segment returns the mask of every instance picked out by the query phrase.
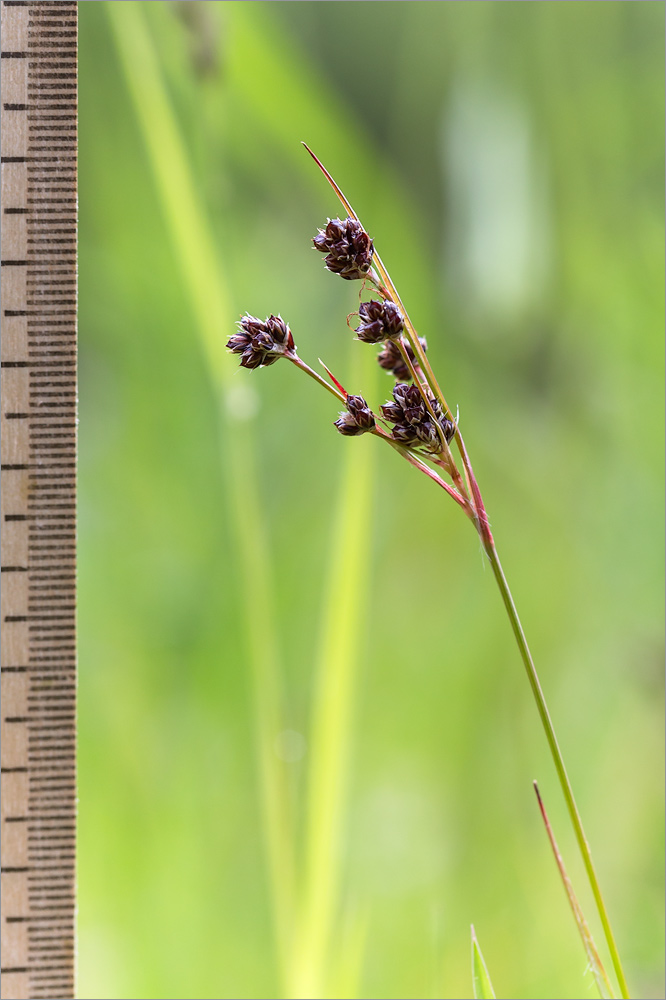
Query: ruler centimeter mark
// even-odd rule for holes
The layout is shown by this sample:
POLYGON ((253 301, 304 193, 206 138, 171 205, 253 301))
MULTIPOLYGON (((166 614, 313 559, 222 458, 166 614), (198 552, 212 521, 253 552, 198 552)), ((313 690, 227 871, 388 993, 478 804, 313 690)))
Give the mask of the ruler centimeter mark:
POLYGON ((76 653, 75 649, 77 316, 77 3, 66 0, 2 0, 1 102, 2 246, 0 278, 2 325, 0 418, 2 475, 1 522, 2 701, 1 846, 2 912, 1 916, 2 1000, 74 997, 76 653))

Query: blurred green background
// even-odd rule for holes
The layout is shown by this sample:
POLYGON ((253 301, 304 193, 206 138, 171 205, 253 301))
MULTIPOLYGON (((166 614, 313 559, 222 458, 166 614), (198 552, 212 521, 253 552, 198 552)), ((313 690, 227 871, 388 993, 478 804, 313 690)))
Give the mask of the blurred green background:
POLYGON ((285 316, 306 361, 322 358, 350 390, 382 403, 393 385, 344 324, 358 303, 358 286, 327 274, 309 239, 340 208, 299 141, 308 141, 345 189, 391 272, 462 426, 570 771, 634 997, 663 997, 663 3, 89 2, 80 4, 80 820, 79 995, 87 998, 274 997, 289 993, 360 997, 471 997, 469 924, 473 922, 499 996, 592 997, 595 991, 537 811, 531 781, 538 778, 557 837, 600 947, 601 938, 544 739, 502 605, 474 533, 448 498, 373 439, 342 439, 334 430, 335 402, 287 364, 245 373, 221 350, 242 312, 285 316))

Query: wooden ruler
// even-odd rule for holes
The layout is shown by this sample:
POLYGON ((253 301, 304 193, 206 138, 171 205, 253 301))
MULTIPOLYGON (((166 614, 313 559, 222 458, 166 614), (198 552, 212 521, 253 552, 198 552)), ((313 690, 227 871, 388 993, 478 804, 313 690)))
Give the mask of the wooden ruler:
POLYGON ((2 0, 2 157, 2 255, 1 516, 2 700, 1 707, 2 909, 1 918, 2 998, 70 998, 74 996, 75 836, 75 591, 77 115, 77 4, 73 2, 14 2, 2 0))

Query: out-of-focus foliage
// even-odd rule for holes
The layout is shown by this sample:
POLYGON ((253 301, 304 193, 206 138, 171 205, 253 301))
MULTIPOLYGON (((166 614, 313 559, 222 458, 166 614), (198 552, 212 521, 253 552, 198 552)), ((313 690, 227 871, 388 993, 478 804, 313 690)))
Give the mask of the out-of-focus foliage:
MULTIPOLYGON (((538 777, 567 866, 601 949, 602 942, 544 741, 500 600, 473 533, 452 503, 376 441, 336 435, 334 401, 286 364, 228 376, 225 421, 196 328, 197 322, 104 2, 80 4, 81 203, 80 740, 80 995, 87 997, 274 997, 281 990, 265 855, 239 557, 228 477, 230 440, 252 440, 270 548, 286 706, 281 754, 298 819, 311 741, 311 707, 341 475, 348 449, 373 453, 374 483, 367 590, 354 684, 348 791, 334 948, 333 995, 457 997, 471 995, 468 926, 473 920, 500 996, 588 996, 592 982, 533 798, 531 779, 538 777)), ((353 343, 344 319, 358 304, 357 287, 326 273, 309 239, 340 208, 299 142, 306 139, 344 187, 381 251, 460 419, 559 734, 635 997, 663 997, 663 88, 663 4, 621 3, 352 3, 134 2, 147 26, 228 288, 233 313, 283 314, 306 361, 321 357, 349 389, 379 404, 390 394, 390 378, 363 365, 375 348, 353 343)), ((267 609, 252 608, 257 631, 267 609)))

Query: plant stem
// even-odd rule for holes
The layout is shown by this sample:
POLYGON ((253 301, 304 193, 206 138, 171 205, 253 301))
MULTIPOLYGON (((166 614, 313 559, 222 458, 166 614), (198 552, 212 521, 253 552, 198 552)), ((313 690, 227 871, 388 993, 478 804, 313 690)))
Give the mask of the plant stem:
MULTIPOLYGON (((512 596, 501 566, 481 495, 462 436, 454 420, 455 436, 461 455, 466 476, 469 483, 476 515, 476 527, 492 566, 529 679, 544 729, 595 900, 623 999, 629 997, 628 987, 587 841, 545 699, 512 596)), ((402 311, 408 340, 430 387, 449 418, 453 420, 452 414, 421 345, 418 335, 406 311, 393 282, 379 255, 375 252, 374 261, 383 283, 391 298, 402 311)))
POLYGON ((605 905, 593 863, 590 848, 584 832, 581 818, 574 797, 573 792, 537 673, 518 614, 511 592, 500 562, 494 543, 484 545, 496 579, 527 674, 551 753, 594 897, 623 999, 629 997, 629 991, 605 905))

